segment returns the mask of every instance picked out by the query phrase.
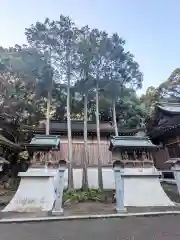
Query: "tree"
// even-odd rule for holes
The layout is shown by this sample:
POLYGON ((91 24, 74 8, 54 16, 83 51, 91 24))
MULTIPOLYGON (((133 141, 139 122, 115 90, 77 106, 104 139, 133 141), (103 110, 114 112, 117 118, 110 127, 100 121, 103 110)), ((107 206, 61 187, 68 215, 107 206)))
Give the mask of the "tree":
POLYGON ((143 123, 146 116, 146 112, 144 111, 144 107, 140 99, 136 94, 136 92, 132 89, 124 89, 122 93, 121 91, 121 98, 117 103, 116 105, 117 113, 118 124, 120 129, 126 128, 129 129, 133 129, 142 126, 143 123))
MULTIPOLYGON (((98 142, 98 150, 99 154, 98 158, 99 166, 99 185, 102 186, 102 175, 100 171, 101 167, 100 142, 99 119, 106 116, 106 118, 112 118, 111 114, 113 111, 113 120, 115 128, 116 135, 118 135, 118 127, 116 121, 116 101, 120 101, 119 100, 121 96, 120 91, 122 89, 126 89, 126 85, 134 86, 132 87, 137 88, 141 87, 142 79, 142 75, 139 69, 139 65, 133 60, 133 56, 128 52, 125 52, 123 46, 125 42, 115 33, 110 39, 105 32, 99 32, 96 28, 90 31, 88 27, 84 27, 82 33, 83 31, 83 37, 81 38, 80 45, 79 57, 80 63, 78 67, 80 74, 78 85, 80 90, 80 92, 84 94, 84 119, 86 119, 84 122, 84 135, 86 136, 87 109, 87 98, 89 89, 96 89, 96 95, 95 102, 91 101, 92 110, 95 105, 96 109, 97 136, 98 142), (101 103, 100 109, 102 107, 102 101, 104 104, 103 117, 99 108, 99 103, 101 103), (99 94, 101 99, 104 101, 99 100, 99 94), (114 107, 110 110, 112 106, 114 107)), ((85 149, 87 149, 86 142, 86 138, 84 139, 85 145, 85 149)))
POLYGON ((77 28, 70 18, 61 15, 58 21, 52 21, 47 18, 43 23, 39 22, 26 29, 26 34, 29 46, 15 46, 15 48, 6 49, 0 49, 0 70, 3 74, 2 89, 1 93, 4 104, 12 107, 8 96, 14 95, 12 101, 22 105, 18 110, 22 108, 22 112, 21 116, 27 123, 38 121, 40 117, 46 115, 47 121, 47 125, 46 133, 49 134, 49 121, 50 117, 57 119, 66 119, 68 127, 68 137, 69 189, 73 188, 72 159, 71 118, 80 119, 84 119, 84 147, 85 151, 84 170, 84 179, 83 184, 84 188, 88 188, 87 174, 88 152, 87 129, 87 123, 88 119, 95 119, 97 124, 98 157, 98 175, 100 188, 102 188, 101 155, 100 148, 100 120, 104 120, 113 121, 115 131, 115 135, 118 135, 118 128, 125 127, 137 127, 144 117, 144 105, 135 93, 136 89, 141 87, 142 79, 142 74, 139 69, 139 65, 136 63, 132 54, 124 49, 125 41, 116 34, 109 36, 106 32, 95 29, 90 29, 86 26, 80 29, 77 28), (75 91, 79 92, 80 98, 77 98, 74 93, 75 91), (13 81, 4 79, 11 79, 13 76, 13 81), (15 82, 17 86, 14 91, 15 82), (2 94, 4 89, 6 94, 2 94), (6 65, 6 71, 3 69, 6 65))
MULTIPOLYGON (((52 65, 52 60, 56 62, 57 54, 56 48, 59 46, 58 40, 57 42, 56 26, 54 21, 50 21, 47 17, 44 22, 45 23, 38 22, 37 21, 35 25, 31 25, 31 27, 26 29, 25 33, 27 38, 28 43, 32 46, 38 49, 45 57, 47 62, 50 66, 54 68, 53 63, 52 65)), ((50 114, 52 96, 53 84, 54 83, 53 78, 53 73, 51 70, 51 73, 47 76, 50 77, 43 82, 45 87, 48 85, 47 100, 46 123, 46 132, 47 136, 49 134, 50 114)))
POLYGON ((84 81, 80 81, 76 83, 75 88, 80 94, 81 92, 81 96, 84 102, 84 115, 83 113, 84 121, 84 153, 83 170, 83 182, 82 186, 84 190, 87 190, 88 188, 88 179, 87 170, 89 154, 88 151, 88 145, 87 130, 88 112, 88 91, 84 83, 86 80, 88 81, 87 77, 84 81))
POLYGON ((37 98, 36 94, 37 86, 41 77, 42 80, 42 74, 43 68, 46 68, 47 64, 42 57, 35 49, 29 48, 26 46, 21 47, 16 45, 14 48, 6 49, 1 49, 1 62, 4 66, 3 73, 1 69, 1 91, 3 98, 3 102, 1 106, 1 111, 5 111, 9 114, 14 116, 14 117, 18 122, 27 124, 31 123, 33 124, 38 121, 38 118, 43 116, 43 98, 37 98), (41 105, 41 110, 37 108, 41 105))
POLYGON ((60 17, 60 21, 56 22, 59 27, 58 26, 57 31, 62 42, 64 58, 65 60, 64 64, 64 68, 66 73, 66 77, 67 81, 66 80, 67 86, 67 115, 68 135, 68 156, 69 168, 68 173, 69 171, 68 182, 68 188, 71 189, 73 188, 73 183, 72 162, 72 144, 71 127, 71 123, 70 102, 70 93, 73 76, 73 69, 76 58, 76 54, 77 52, 76 48, 77 44, 77 40, 79 33, 78 29, 76 28, 74 24, 69 17, 65 17, 61 15, 60 17))
POLYGON ((99 92, 101 88, 101 80, 104 79, 105 75, 105 62, 106 50, 108 42, 107 33, 103 31, 99 31, 98 29, 92 29, 90 35, 90 41, 93 59, 93 68, 92 77, 94 80, 94 85, 93 83, 96 93, 96 119, 97 135, 97 139, 98 145, 97 143, 98 149, 98 172, 99 186, 101 190, 103 188, 102 177, 101 161, 100 142, 100 132, 99 113, 99 92))
POLYGON ((140 99, 141 101, 142 107, 144 108, 144 112, 146 116, 146 118, 151 116, 152 112, 154 109, 155 104, 158 102, 161 97, 159 95, 158 89, 155 89, 157 88, 150 86, 152 87, 147 88, 146 93, 142 95, 140 99))
POLYGON ((120 102, 124 101, 123 96, 127 91, 128 87, 131 90, 140 88, 142 84, 142 74, 139 70, 139 65, 134 60, 134 59, 133 55, 129 53, 131 52, 126 52, 124 48, 125 42, 125 41, 116 34, 114 34, 109 38, 109 42, 107 46, 107 50, 106 51, 108 52, 106 60, 107 64, 106 71, 106 77, 105 81, 107 81, 107 83, 104 88, 104 94, 111 99, 112 103, 112 116, 115 133, 116 137, 118 134, 118 127, 116 113, 116 103, 122 101, 120 102))
POLYGON ((80 29, 80 38, 78 44, 78 54, 77 69, 79 73, 79 80, 76 84, 75 86, 79 93, 83 96, 84 106, 84 148, 85 156, 84 160, 83 177, 83 187, 84 189, 88 189, 88 178, 87 174, 88 156, 89 155, 88 150, 87 128, 88 114, 88 96, 90 92, 90 91, 93 87, 92 83, 93 63, 93 58, 91 40, 91 34, 90 30, 88 26, 86 26, 80 29))
POLYGON ((71 130, 70 107, 70 91, 72 76, 73 72, 72 72, 74 60, 76 53, 75 47, 76 45, 76 39, 78 35, 78 31, 74 24, 69 17, 65 17, 62 15, 60 15, 60 19, 57 21, 51 21, 47 18, 44 23, 37 22, 36 24, 31 26, 32 27, 26 30, 26 35, 28 40, 30 44, 35 46, 42 51, 51 52, 51 65, 60 73, 59 76, 62 75, 63 77, 63 83, 66 83, 67 89, 67 101, 66 105, 67 113, 68 137, 68 148, 69 178, 68 176, 69 183, 68 185, 69 189, 72 188, 73 181, 72 180, 72 147, 71 130))
POLYGON ((180 100, 180 68, 178 68, 173 71, 168 79, 161 84, 160 85, 157 89, 157 94, 156 94, 160 100, 173 101, 179 102, 180 100))
MULTIPOLYGON (((117 98, 116 103, 116 120, 117 122, 118 132, 125 128, 130 129, 139 127, 144 120, 146 113, 144 109, 144 106, 141 101, 139 97, 138 97, 133 89, 125 88, 125 87, 119 89, 119 98, 117 98)), ((100 99, 100 119, 103 121, 107 121, 112 122, 112 126, 113 124, 113 116, 112 103, 112 99, 111 94, 107 93, 106 90, 102 92, 100 99)))

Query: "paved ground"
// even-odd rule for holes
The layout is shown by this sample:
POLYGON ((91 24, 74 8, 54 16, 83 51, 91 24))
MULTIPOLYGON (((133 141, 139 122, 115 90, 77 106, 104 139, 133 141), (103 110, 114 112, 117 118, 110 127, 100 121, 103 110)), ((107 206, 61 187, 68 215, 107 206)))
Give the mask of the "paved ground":
POLYGON ((93 240, 180 240, 180 216, 162 216, 160 217, 136 218, 135 217, 119 219, 107 219, 89 220, 57 222, 44 222, 40 223, 20 224, 0 224, 0 239, 3 240, 37 240, 35 239, 42 240, 93 240))

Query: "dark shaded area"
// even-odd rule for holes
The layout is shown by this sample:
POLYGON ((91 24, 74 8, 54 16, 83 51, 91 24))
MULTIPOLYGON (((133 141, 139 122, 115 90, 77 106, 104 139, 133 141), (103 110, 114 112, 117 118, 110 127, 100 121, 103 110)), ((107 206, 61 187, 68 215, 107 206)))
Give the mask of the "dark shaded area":
POLYGON ((171 200, 177 203, 180 203, 180 197, 178 192, 177 185, 170 184, 164 183, 161 184, 164 190, 171 200))

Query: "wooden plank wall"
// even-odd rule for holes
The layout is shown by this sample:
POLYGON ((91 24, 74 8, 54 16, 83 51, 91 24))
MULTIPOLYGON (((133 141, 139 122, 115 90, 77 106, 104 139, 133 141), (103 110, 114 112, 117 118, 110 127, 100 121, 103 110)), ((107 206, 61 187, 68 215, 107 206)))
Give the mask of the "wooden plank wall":
MULTIPOLYGON (((72 151, 73 165, 78 167, 82 167, 83 166, 84 156, 85 156, 84 149, 84 143, 82 139, 73 139, 72 142, 72 151)), ((106 166, 111 165, 112 161, 112 153, 108 150, 109 146, 109 140, 101 140, 100 151, 101 162, 102 166, 106 166)), ((98 148, 97 141, 96 139, 94 140, 88 140, 88 151, 89 155, 88 162, 88 166, 97 166, 98 164, 98 157, 97 159, 98 153, 98 148)), ((68 145, 67 140, 63 139, 65 140, 61 140, 60 147, 61 145, 60 152, 60 159, 67 159, 68 149, 68 145)))
POLYGON ((165 149, 160 149, 156 151, 151 155, 153 155, 154 163, 155 167, 159 170, 170 170, 170 166, 169 165, 165 163, 169 158, 169 153, 168 155, 167 149, 163 148, 165 149))

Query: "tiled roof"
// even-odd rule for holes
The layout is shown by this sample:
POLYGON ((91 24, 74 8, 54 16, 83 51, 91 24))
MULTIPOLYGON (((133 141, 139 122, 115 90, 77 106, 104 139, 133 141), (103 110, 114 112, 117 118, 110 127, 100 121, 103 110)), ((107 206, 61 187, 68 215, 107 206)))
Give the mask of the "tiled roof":
POLYGON ((170 114, 180 114, 180 103, 159 103, 156 107, 162 111, 163 111, 170 114))
MULTIPOLYGON (((50 124, 50 129, 53 130, 63 131, 67 131, 67 122, 63 122, 53 121, 50 124)), ((72 132, 73 131, 83 131, 84 127, 84 122, 82 121, 71 121, 72 132)), ((103 132, 114 132, 114 129, 112 125, 110 125, 110 123, 106 122, 108 123, 100 123, 100 131, 103 132)), ((88 132, 96 132, 96 123, 92 122, 88 122, 87 124, 87 128, 88 132)))
POLYGON ((111 138, 110 145, 110 150, 112 150, 112 148, 156 148, 158 147, 153 144, 152 143, 148 137, 129 136, 117 136, 119 137, 115 137, 111 138))
POLYGON ((1 144, 7 147, 14 149, 20 149, 21 147, 17 144, 9 140, 2 135, 0 133, 0 144, 1 144))
POLYGON ((30 143, 24 145, 28 148, 37 148, 39 147, 42 148, 40 147, 47 148, 45 147, 50 148, 59 148, 60 142, 60 138, 59 136, 51 135, 35 135, 32 139, 30 143))

